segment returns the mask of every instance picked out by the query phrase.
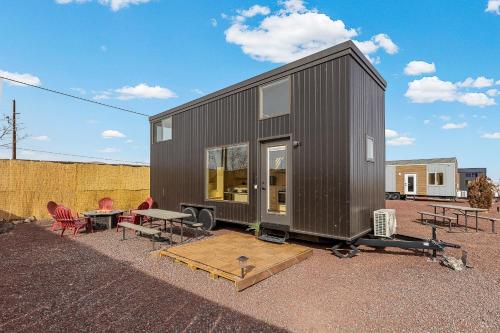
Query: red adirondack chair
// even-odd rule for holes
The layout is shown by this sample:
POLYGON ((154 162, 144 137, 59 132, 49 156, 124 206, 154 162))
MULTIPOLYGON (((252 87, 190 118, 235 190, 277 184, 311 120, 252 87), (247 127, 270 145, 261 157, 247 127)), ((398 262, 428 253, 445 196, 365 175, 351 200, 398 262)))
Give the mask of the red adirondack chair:
POLYGON ((147 199, 146 197, 145 203, 146 201, 149 205, 149 208, 152 208, 154 201, 152 197, 150 195, 147 199))
POLYGON ((99 210, 103 210, 110 211, 113 209, 113 201, 111 198, 107 197, 100 199, 98 203, 99 209, 99 210))
POLYGON ((66 229, 73 229, 73 235, 75 236, 82 227, 84 227, 88 230, 93 231, 90 219, 85 217, 74 217, 71 210, 61 205, 59 205, 55 210, 54 219, 60 224, 62 229, 61 236, 62 237, 66 229))
POLYGON ((54 231, 57 226, 60 225, 55 218, 55 211, 58 206, 58 204, 53 201, 49 201, 47 204, 47 208, 48 212, 54 220, 52 224, 51 230, 54 231))
MULTIPOLYGON (((133 214, 132 211, 129 211, 128 215, 123 215, 118 217, 118 223, 121 222, 129 222, 135 224, 140 224, 142 218, 144 222, 144 217, 136 214, 133 214)), ((136 210, 145 210, 150 208, 148 203, 146 202, 142 202, 138 207, 136 210)), ((117 223, 116 232, 118 232, 118 225, 117 223)))

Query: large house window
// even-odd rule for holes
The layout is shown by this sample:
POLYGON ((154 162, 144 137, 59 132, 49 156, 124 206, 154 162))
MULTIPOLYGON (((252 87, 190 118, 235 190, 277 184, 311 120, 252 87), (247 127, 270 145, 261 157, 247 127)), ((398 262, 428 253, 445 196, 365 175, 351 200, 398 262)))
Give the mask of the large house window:
POLYGON ((154 123, 154 141, 156 142, 160 142, 170 140, 172 139, 172 117, 170 117, 162 120, 158 122, 154 123))
POLYGON ((443 172, 437 172, 433 173, 429 173, 428 176, 428 184, 431 185, 444 185, 444 176, 443 172))
POLYGON ((260 119, 265 119, 282 115, 290 113, 290 80, 288 76, 286 78, 276 81, 267 84, 260 87, 260 119))
POLYGON ((206 198, 209 200, 221 200, 248 203, 248 144, 243 144, 231 146, 207 149, 207 162, 206 189, 206 198))

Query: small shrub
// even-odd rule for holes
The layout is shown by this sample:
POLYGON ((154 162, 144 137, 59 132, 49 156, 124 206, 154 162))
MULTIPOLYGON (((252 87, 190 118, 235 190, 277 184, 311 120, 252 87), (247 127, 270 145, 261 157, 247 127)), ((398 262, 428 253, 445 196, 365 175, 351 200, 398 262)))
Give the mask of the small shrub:
POLYGON ((476 178, 473 182, 469 184, 468 189, 468 198, 470 206, 476 208, 482 208, 487 209, 491 208, 494 195, 494 185, 489 178, 485 176, 481 176, 476 178))
POLYGON ((251 223, 247 229, 245 230, 248 231, 254 231, 255 236, 259 236, 260 228, 260 223, 258 222, 254 222, 256 223, 251 223))

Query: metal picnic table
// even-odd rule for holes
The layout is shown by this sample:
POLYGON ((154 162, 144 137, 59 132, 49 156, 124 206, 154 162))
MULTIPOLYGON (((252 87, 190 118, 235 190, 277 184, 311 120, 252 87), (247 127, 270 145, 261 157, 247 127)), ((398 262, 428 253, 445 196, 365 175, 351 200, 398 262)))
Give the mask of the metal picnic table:
MULTIPOLYGON (((474 215, 469 216, 471 217, 475 217, 476 223, 476 233, 478 230, 478 213, 481 212, 487 212, 488 210, 486 209, 463 206, 443 204, 431 204, 428 206, 434 207, 434 213, 437 214, 437 208, 441 208, 442 210, 442 215, 444 216, 446 212, 446 210, 454 210, 459 212, 464 216, 465 222, 465 230, 467 233, 468 229, 468 213, 474 213, 474 215)), ((457 218, 457 222, 458 224, 458 220, 457 218)))
MULTIPOLYGON (((171 246, 173 242, 173 220, 177 220, 176 222, 180 223, 181 227, 181 244, 183 240, 183 233, 184 219, 192 217, 190 214, 188 214, 172 211, 157 209, 147 209, 145 210, 133 210, 132 213, 135 214, 151 218, 162 221, 164 221, 164 228, 166 232, 166 226, 167 220, 170 224, 170 233, 169 242, 171 246)), ((141 225, 143 223, 141 218, 141 225)))

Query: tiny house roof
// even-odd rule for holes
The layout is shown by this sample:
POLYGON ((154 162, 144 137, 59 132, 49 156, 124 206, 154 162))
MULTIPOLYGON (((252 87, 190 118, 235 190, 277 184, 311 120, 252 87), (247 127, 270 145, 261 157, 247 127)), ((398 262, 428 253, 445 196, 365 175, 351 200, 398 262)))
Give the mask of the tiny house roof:
POLYGON ((255 86, 273 81, 279 78, 332 59, 350 54, 378 84, 381 88, 385 90, 387 83, 381 75, 353 42, 349 40, 292 62, 277 68, 235 84, 173 108, 152 116, 149 119, 151 123, 164 117, 179 113, 235 93, 255 86))
POLYGON ((460 173, 486 173, 487 169, 485 168, 459 168, 458 171, 460 173))
POLYGON ((457 158, 453 157, 449 157, 451 158, 440 158, 424 159, 404 160, 400 160, 386 161, 386 165, 412 165, 421 164, 419 165, 426 164, 458 163, 457 162, 457 158))

